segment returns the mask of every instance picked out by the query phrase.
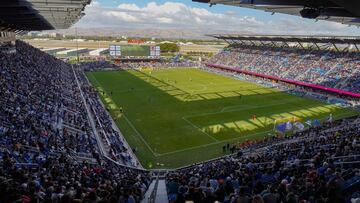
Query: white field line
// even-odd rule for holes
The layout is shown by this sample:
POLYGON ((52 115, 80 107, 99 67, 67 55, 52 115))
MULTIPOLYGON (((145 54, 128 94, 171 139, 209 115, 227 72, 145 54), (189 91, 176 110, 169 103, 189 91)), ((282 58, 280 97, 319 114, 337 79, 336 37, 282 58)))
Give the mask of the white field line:
MULTIPOLYGON (((229 107, 224 107, 222 110, 214 112, 205 113, 197 114, 193 114, 188 116, 184 116, 184 118, 190 118, 203 116, 212 115, 223 113, 234 112, 246 110, 259 108, 264 107, 276 106, 284 104, 286 104, 286 102, 282 103, 267 105, 257 105, 259 106, 252 105, 243 105, 246 106, 252 106, 249 108, 240 108, 229 110, 223 110, 229 107)), ((314 105, 312 103, 311 105, 301 106, 304 107, 310 107, 314 105)), ((266 112, 269 113, 278 113, 276 112, 266 112)), ((285 112, 283 113, 287 113, 289 112, 285 112)), ((232 107, 234 106, 229 106, 232 107)), ((302 110, 304 110, 303 108, 302 110)))
POLYGON ((288 99, 282 102, 279 102, 275 104, 259 105, 238 105, 230 106, 222 108, 220 112, 227 112, 226 109, 230 109, 241 110, 251 109, 265 107, 276 106, 284 104, 286 104, 291 101, 295 101, 299 99, 297 98, 291 98, 293 99, 288 99), (250 107, 248 108, 235 108, 237 107, 250 107))
MULTIPOLYGON (((273 132, 273 130, 264 131, 233 138, 221 141, 218 140, 212 136, 205 132, 200 128, 187 119, 188 118, 202 116, 206 115, 210 115, 229 112, 233 112, 243 110, 252 109, 262 107, 281 105, 282 104, 286 104, 289 101, 296 100, 299 98, 293 98, 295 99, 291 99, 285 100, 286 102, 276 104, 266 105, 260 105, 256 106, 250 105, 245 105, 248 106, 252 106, 252 108, 237 109, 233 110, 225 111, 225 109, 231 108, 233 107, 240 106, 240 105, 224 107, 221 111, 208 113, 192 115, 182 117, 183 121, 184 120, 192 126, 197 129, 204 133, 209 137, 215 141, 215 142, 207 144, 201 145, 196 146, 182 149, 169 152, 161 153, 157 153, 152 150, 152 149, 135 127, 128 118, 124 115, 123 115, 126 120, 134 131, 137 133, 140 138, 155 157, 159 157, 177 153, 191 150, 210 146, 231 141, 249 137, 260 134, 264 134, 266 133, 273 132)), ((346 113, 340 114, 337 116, 342 115, 351 115, 351 111, 346 113)), ((100 84, 99 83, 95 77, 94 78, 98 84, 100 84)))
MULTIPOLYGON (((153 151, 152 149, 143 137, 131 122, 126 116, 124 113, 123 115, 125 119, 128 123, 130 126, 138 136, 141 140, 146 146, 155 157, 157 157, 159 154, 153 151)), ((100 86, 98 87, 102 87, 101 85, 96 78, 97 77, 93 77, 98 85, 100 86)), ((105 89, 103 89, 103 90, 110 99, 112 100, 110 95, 109 95, 105 89)), ((124 138, 125 140, 125 137, 124 138)))
MULTIPOLYGON (((266 134, 264 133, 275 132, 272 130, 267 130, 269 131, 264 131, 251 134, 250 134, 243 136, 238 137, 229 139, 222 141, 220 141, 216 143, 211 143, 197 146, 183 149, 169 152, 165 153, 159 154, 159 157, 162 156, 173 154, 177 153, 191 150, 199 148, 207 147, 212 145, 221 144, 219 143, 224 143, 235 140, 243 138, 245 138, 260 134, 266 134)), ((352 113, 351 112, 347 113, 340 114, 337 116, 342 115, 352 115, 352 113)), ((327 117, 322 117, 325 118, 327 117)))
MULTIPOLYGON (((130 126, 135 132, 142 141, 147 147, 150 151, 155 157, 165 156, 166 155, 173 154, 190 150, 194 149, 201 148, 217 144, 222 143, 228 142, 234 140, 239 139, 243 137, 249 137, 258 134, 269 132, 271 131, 268 131, 260 132, 244 136, 234 138, 225 140, 224 141, 220 141, 215 138, 204 131, 200 128, 189 121, 184 117, 182 119, 184 120, 192 126, 205 134, 210 138, 215 141, 215 142, 203 145, 199 145, 194 147, 187 148, 164 153, 157 153, 152 150, 152 149, 143 137, 136 128, 127 117, 123 114, 123 115, 125 119, 129 124, 130 126)), ((97 80, 95 77, 96 82, 101 86, 97 80)), ((104 91, 107 93, 105 90, 104 91)))
MULTIPOLYGON (((335 116, 337 117, 332 119, 336 120, 342 119, 348 117, 352 115, 355 115, 351 112, 346 112, 342 113, 335 116), (347 116, 344 116, 345 115, 347 116)), ((328 119, 328 116, 324 116, 324 117, 319 118, 319 120, 324 120, 328 119)), ((329 113, 331 113, 330 111, 329 113)))
POLYGON ((142 141, 147 147, 156 158, 159 154, 153 151, 152 149, 143 137, 131 122, 124 114, 123 115, 125 119, 131 127, 136 133, 142 141))
POLYGON ((202 129, 191 122, 184 117, 181 118, 193 127, 197 129, 206 135, 214 141, 218 143, 221 141, 218 140, 214 137, 207 133, 206 131, 202 130, 202 129))
POLYGON ((159 156, 163 156, 176 153, 187 151, 199 148, 207 147, 213 145, 219 144, 221 143, 225 143, 231 141, 249 137, 259 134, 264 134, 269 132, 273 132, 273 130, 268 130, 270 131, 264 131, 251 134, 250 134, 243 136, 238 137, 229 139, 222 141, 211 143, 202 145, 194 146, 196 147, 191 147, 179 150, 169 152, 160 154, 159 156))
MULTIPOLYGON (((119 133, 121 137, 124 141, 125 146, 129 148, 127 149, 131 149, 131 147, 127 140, 122 132, 119 127, 114 120, 111 115, 110 112, 107 111, 107 114, 111 117, 112 125, 114 125, 113 128, 119 133)), ((102 90, 103 91, 105 91, 102 87, 101 85, 96 78, 96 77, 91 74, 90 75, 91 77, 95 79, 95 81, 99 86, 98 88, 102 90)), ((141 163, 137 156, 136 156, 132 150, 130 150, 131 155, 135 157, 135 158, 142 168, 144 168, 141 163)), ((99 103, 100 102, 104 109, 106 109, 106 106, 104 102, 100 99, 99 103)), ((87 77, 88 82, 91 84, 91 83, 87 77)), ((132 137, 134 137, 133 135, 132 137)))
POLYGON ((208 86, 203 84, 198 85, 203 87, 200 89, 192 90, 193 92, 197 92, 204 91, 208 89, 208 86))

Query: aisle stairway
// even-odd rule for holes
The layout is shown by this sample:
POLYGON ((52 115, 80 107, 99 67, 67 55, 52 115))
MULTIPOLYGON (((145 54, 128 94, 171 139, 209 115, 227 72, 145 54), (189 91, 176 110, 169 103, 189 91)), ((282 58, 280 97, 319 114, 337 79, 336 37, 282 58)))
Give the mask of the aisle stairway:
POLYGON ((144 199, 140 202, 143 203, 166 203, 168 202, 168 198, 167 194, 165 178, 165 171, 154 172, 153 180, 145 194, 144 199))
POLYGON ((168 202, 168 199, 166 187, 165 178, 164 179, 160 179, 158 184, 156 196, 155 201, 157 203, 164 203, 168 202))
POLYGON ((144 196, 144 199, 140 202, 143 203, 148 203, 150 198, 151 198, 153 192, 156 184, 156 179, 154 179, 149 186, 149 187, 144 196))

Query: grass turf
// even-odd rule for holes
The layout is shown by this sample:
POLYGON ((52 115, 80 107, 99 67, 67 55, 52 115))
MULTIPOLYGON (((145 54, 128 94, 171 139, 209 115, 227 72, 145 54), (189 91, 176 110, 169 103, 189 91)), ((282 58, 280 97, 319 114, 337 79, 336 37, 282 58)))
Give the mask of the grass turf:
POLYGON ((130 145, 138 150, 136 154, 143 166, 147 168, 174 168, 218 157, 223 155, 222 146, 228 143, 235 143, 253 139, 258 139, 273 133, 274 121, 280 122, 294 119, 304 121, 308 119, 315 119, 325 120, 332 112, 334 119, 357 115, 356 111, 288 94, 275 89, 267 88, 251 83, 230 78, 196 69, 167 69, 169 70, 117 71, 110 71, 88 72, 87 76, 93 85, 101 92, 101 99, 106 106, 130 145), (256 120, 251 119, 254 114, 258 116, 256 120))

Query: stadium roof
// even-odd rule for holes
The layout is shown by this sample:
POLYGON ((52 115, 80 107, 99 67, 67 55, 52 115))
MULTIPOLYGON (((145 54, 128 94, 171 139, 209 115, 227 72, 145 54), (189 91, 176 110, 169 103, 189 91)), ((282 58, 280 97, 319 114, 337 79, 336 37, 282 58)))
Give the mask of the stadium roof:
POLYGON ((211 5, 221 4, 233 6, 236 6, 267 11, 265 12, 277 13, 281 13, 293 15, 311 19, 332 21, 345 24, 354 25, 360 26, 360 1, 356 0, 318 0, 314 1, 296 0, 192 0, 196 2, 207 3, 211 5))
POLYGON ((319 43, 342 44, 360 44, 360 37, 354 36, 313 36, 291 35, 243 35, 216 34, 212 35, 207 35, 218 39, 227 40, 250 41, 284 42, 307 43, 319 43))
POLYGON ((91 0, 0 0, 0 31, 16 32, 17 33, 24 31, 36 31, 58 29, 66 29, 76 22, 84 15, 83 12, 86 5, 90 4, 91 0))
POLYGON ((100 49, 96 49, 89 52, 89 55, 92 56, 97 56, 107 53, 109 53, 109 48, 98 48, 100 49))

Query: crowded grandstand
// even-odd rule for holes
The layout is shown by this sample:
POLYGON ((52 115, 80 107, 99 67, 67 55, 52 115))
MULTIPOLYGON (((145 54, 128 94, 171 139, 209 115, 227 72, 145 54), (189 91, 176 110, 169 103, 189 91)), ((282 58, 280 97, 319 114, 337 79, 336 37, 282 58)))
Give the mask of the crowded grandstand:
POLYGON ((270 76, 276 76, 280 78, 299 81, 307 83, 315 84, 329 88, 335 88, 355 93, 359 93, 359 75, 359 50, 357 46, 359 38, 352 38, 320 37, 311 39, 310 37, 294 36, 288 36, 284 37, 280 36, 223 36, 215 36, 225 40, 233 39, 230 47, 218 54, 207 62, 219 65, 224 65, 255 73, 259 73, 270 76), (256 41, 259 46, 253 46, 256 41))
MULTIPOLYGON (((90 1, 79 1, 65 12, 51 8, 51 3, 39 13, 34 11, 45 2, 33 5, 20 1, 12 4, 14 12, 31 14, 34 20, 33 24, 20 15, 14 20, 0 13, 1 52, 0 61, 0 202, 106 202, 110 203, 161 202, 179 202, 272 203, 324 203, 360 202, 360 69, 359 38, 340 37, 302 36, 246 36, 212 35, 218 39, 224 40, 229 44, 222 51, 204 61, 143 58, 131 59, 118 63, 118 59, 86 61, 72 64, 44 52, 20 40, 15 40, 15 35, 29 30, 61 28, 68 27, 80 18, 84 8, 90 1), (266 96, 273 99, 272 109, 280 102, 291 103, 289 99, 282 101, 272 95, 295 95, 290 99, 305 98, 309 101, 316 101, 316 105, 327 104, 330 110, 321 113, 327 118, 308 120, 302 115, 264 120, 257 113, 249 112, 248 122, 268 131, 253 139, 248 132, 242 132, 246 138, 217 140, 210 131, 205 131, 185 118, 180 118, 188 123, 184 131, 195 131, 214 139, 219 149, 211 160, 194 161, 190 164, 176 163, 181 167, 173 167, 159 163, 148 164, 145 160, 142 145, 136 145, 132 139, 140 139, 152 152, 151 148, 130 121, 128 127, 137 133, 129 133, 119 119, 130 120, 124 115, 131 111, 136 112, 140 118, 148 118, 140 112, 141 106, 156 106, 162 94, 179 106, 194 102, 197 108, 207 108, 201 101, 210 101, 210 108, 215 108, 217 100, 226 100, 225 104, 234 103, 238 106, 249 97, 266 102, 266 96), (157 85, 157 95, 143 97, 144 94, 135 95, 135 91, 146 92, 150 89, 139 89, 128 81, 118 84, 126 87, 124 91, 112 89, 108 91, 91 74, 127 74, 143 84, 157 85), (226 89, 231 88, 218 82, 222 79, 232 84, 256 84, 248 95, 234 91, 214 94, 209 98, 200 92, 216 86, 226 89), (131 109, 124 103, 118 104, 110 99, 118 95, 122 101, 130 94, 141 104, 131 109), (187 91, 180 85, 186 85, 190 89, 197 85, 198 79, 206 76, 211 86, 199 85, 204 89, 187 91), (174 72, 171 79, 167 71, 187 72, 184 84, 179 72, 174 72), (335 117, 335 110, 344 111, 344 115, 335 117), (164 91, 175 92, 170 99, 164 91), (267 91, 262 94, 255 91, 267 91), (187 97, 179 99, 178 95, 187 97)), ((172 126, 161 120, 159 125, 172 137, 179 132, 172 132, 179 124, 175 122, 172 126)), ((172 151, 162 154, 154 148, 154 157, 169 156, 176 152, 172 151)), ((175 110, 169 110, 164 120, 170 119, 168 115, 174 114, 175 110)), ((254 107, 248 108, 244 105, 241 110, 249 111, 254 107)), ((61 5, 66 7, 66 1, 58 1, 61 5)), ((227 113, 226 107, 219 113, 227 113)), ((196 146, 201 148, 212 143, 196 146)), ((185 140, 188 144, 196 140, 185 140)), ((156 143, 161 138, 154 137, 156 143)), ((0 3, 2 9, 7 5, 0 3)), ((173 139, 182 139, 181 135, 173 139)), ((159 119, 151 115, 154 120, 159 119)))

